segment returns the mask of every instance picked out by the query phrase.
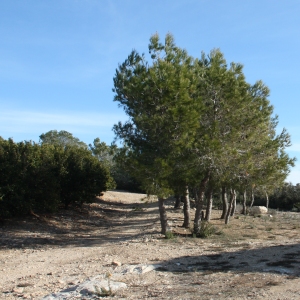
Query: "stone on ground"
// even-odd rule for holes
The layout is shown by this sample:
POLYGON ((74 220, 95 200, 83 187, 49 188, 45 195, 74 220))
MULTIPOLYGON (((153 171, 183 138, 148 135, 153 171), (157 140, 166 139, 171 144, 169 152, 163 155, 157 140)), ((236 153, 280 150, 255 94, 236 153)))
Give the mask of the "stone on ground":
POLYGON ((254 207, 250 208, 250 214, 253 215, 257 215, 266 214, 268 213, 268 209, 264 206, 252 206, 254 207))

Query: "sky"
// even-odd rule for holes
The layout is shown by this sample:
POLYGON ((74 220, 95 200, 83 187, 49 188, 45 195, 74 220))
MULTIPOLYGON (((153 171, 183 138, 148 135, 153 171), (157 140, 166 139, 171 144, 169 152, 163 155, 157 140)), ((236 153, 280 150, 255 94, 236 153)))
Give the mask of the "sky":
POLYGON ((0 0, 0 136, 5 139, 12 138, 16 142, 27 140, 38 142, 41 134, 53 130, 66 130, 87 144, 92 143, 96 137, 109 144, 114 140, 114 134, 111 127, 119 121, 124 121, 128 118, 113 100, 113 79, 117 66, 124 61, 133 49, 146 54, 150 36, 157 32, 163 40, 167 32, 173 35, 178 46, 187 50, 191 56, 200 57, 202 51, 209 53, 213 48, 218 48, 223 52, 228 63, 235 62, 243 64, 245 77, 250 84, 260 79, 271 89, 269 100, 274 107, 274 114, 279 115, 278 134, 284 127, 290 133, 293 145, 286 150, 290 156, 298 159, 287 180, 295 184, 300 182, 300 58, 300 0, 275 1, 271 0, 155 0, 148 1, 132 0, 0 0))

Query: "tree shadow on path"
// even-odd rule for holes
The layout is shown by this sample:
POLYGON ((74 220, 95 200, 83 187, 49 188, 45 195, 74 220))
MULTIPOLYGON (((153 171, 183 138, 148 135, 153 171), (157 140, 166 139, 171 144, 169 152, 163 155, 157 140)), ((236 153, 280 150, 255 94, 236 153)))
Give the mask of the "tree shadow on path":
POLYGON ((229 252, 219 252, 215 254, 193 256, 195 255, 179 257, 163 262, 162 266, 159 270, 161 271, 177 273, 202 272, 228 272, 228 271, 245 273, 252 272, 266 272, 282 274, 293 276, 300 277, 300 244, 292 244, 290 245, 282 245, 251 249, 245 249, 229 252))

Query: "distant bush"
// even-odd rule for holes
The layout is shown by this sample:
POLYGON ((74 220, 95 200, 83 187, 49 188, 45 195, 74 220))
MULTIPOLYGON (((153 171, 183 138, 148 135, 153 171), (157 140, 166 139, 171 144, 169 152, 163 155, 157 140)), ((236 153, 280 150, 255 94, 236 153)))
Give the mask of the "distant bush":
POLYGON ((133 177, 130 173, 130 168, 124 163, 126 160, 126 152, 124 148, 119 148, 115 145, 108 145, 104 142, 100 142, 100 138, 95 138, 93 144, 89 144, 89 148, 92 152, 95 157, 110 171, 110 175, 113 179, 112 185, 107 188, 111 189, 115 187, 120 190, 126 190, 132 192, 146 192, 140 188, 140 184, 137 179, 133 177))
POLYGON ((121 166, 115 165, 111 173, 116 183, 116 188, 120 190, 124 190, 135 193, 146 193, 146 191, 145 190, 141 188, 141 184, 138 182, 139 181, 132 176, 131 176, 126 168, 121 166))
MULTIPOLYGON (((277 209, 282 210, 289 211, 293 209, 296 209, 298 204, 296 203, 300 203, 300 184, 292 185, 294 184, 289 183, 285 183, 282 187, 275 189, 275 190, 269 197, 269 208, 277 209)), ((255 198, 255 205, 265 205, 266 201, 267 200, 263 197, 259 197, 259 196, 255 198)))

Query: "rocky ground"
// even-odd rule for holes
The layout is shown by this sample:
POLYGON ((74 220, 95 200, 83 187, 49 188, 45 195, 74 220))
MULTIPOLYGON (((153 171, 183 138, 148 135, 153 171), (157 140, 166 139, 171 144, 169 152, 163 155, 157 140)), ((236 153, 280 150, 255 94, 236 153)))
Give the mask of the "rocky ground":
POLYGON ((211 223, 217 228, 217 234, 205 239, 194 238, 190 237, 190 231, 181 227, 183 219, 182 211, 173 209, 174 204, 170 199, 167 203, 167 212, 175 239, 165 239, 160 233, 160 226, 157 205, 154 198, 147 199, 145 195, 119 192, 107 192, 95 203, 86 205, 79 211, 62 211, 55 215, 42 216, 38 219, 32 217, 21 220, 7 220, 0 228, 0 299, 39 299, 52 294, 48 299, 85 299, 93 298, 138 299, 158 298, 165 299, 300 299, 300 214, 274 212, 270 215, 258 217, 236 215, 226 227, 220 219, 220 211, 214 210, 211 223), (56 294, 63 290, 69 291, 68 298, 56 294), (82 289, 88 285, 96 290, 83 293, 82 289), (108 283, 106 288, 97 288, 99 281, 108 283), (114 289, 114 282, 122 283, 121 289, 114 289), (76 288, 80 291, 76 294, 72 293, 76 288))

